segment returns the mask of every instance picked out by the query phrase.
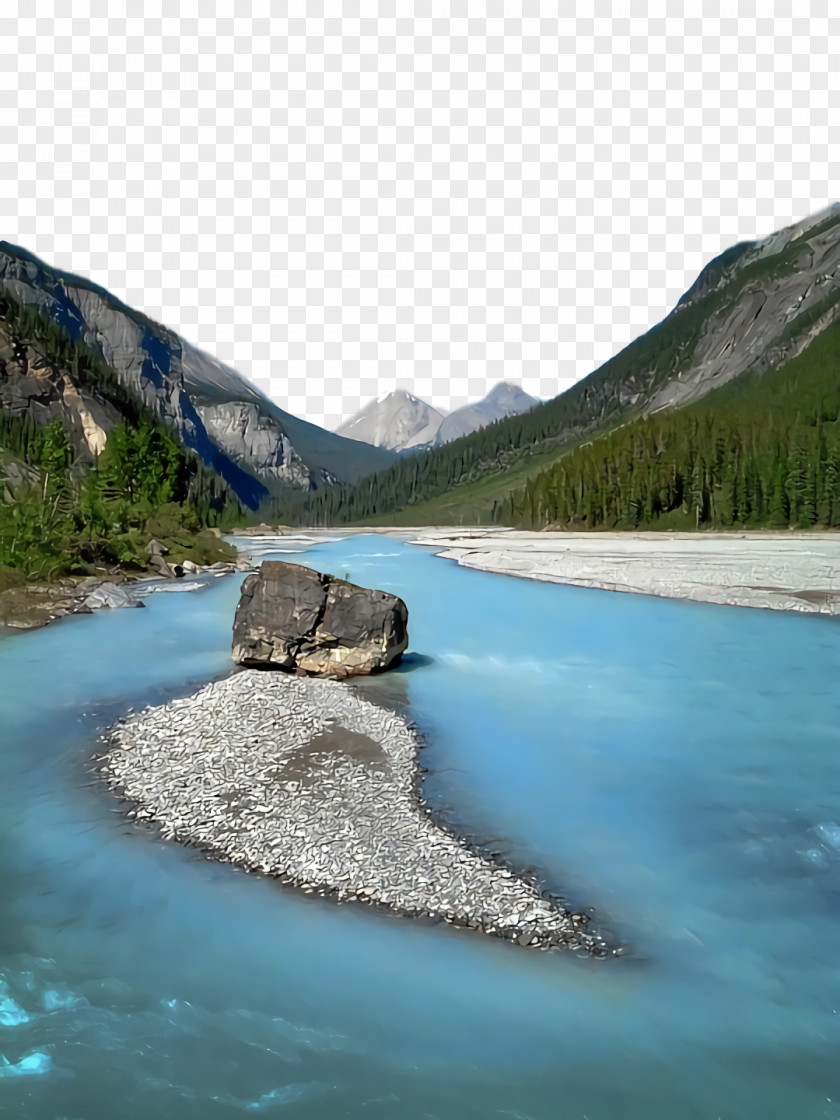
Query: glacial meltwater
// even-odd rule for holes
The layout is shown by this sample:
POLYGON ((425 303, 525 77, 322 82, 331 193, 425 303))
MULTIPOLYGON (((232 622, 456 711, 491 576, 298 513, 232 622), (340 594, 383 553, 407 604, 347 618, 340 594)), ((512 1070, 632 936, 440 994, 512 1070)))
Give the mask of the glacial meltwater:
POLYGON ((248 1115, 326 1120, 805 1120, 840 1117, 840 629, 838 620, 713 606, 558 586, 470 571, 388 537, 361 534, 336 541, 283 541, 284 557, 402 595, 409 608, 410 653, 401 668, 361 685, 404 709, 425 735, 426 794, 442 820, 583 909, 626 950, 604 961, 513 947, 490 937, 315 898, 207 859, 133 824, 89 770, 98 735, 127 709, 160 703, 230 672, 231 628, 241 577, 220 578, 207 591, 149 596, 145 610, 103 611, 0 640, 0 1115, 29 1120, 210 1120, 248 1115))

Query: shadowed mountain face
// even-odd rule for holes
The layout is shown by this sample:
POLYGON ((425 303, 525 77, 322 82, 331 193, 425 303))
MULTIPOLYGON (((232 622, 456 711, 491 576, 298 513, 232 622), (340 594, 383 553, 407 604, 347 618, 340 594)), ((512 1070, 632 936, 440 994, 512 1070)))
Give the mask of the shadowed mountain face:
MULTIPOLYGON (((271 493, 316 489, 337 481, 350 482, 388 465, 394 456, 385 449, 371 447, 326 431, 286 413, 241 376, 188 343, 172 331, 128 307, 105 290, 85 280, 52 268, 20 248, 0 241, 0 291, 22 306, 40 309, 74 340, 79 340, 104 360, 125 398, 125 403, 160 419, 224 479, 242 502, 254 509, 271 493)), ((95 456, 101 449, 109 431, 120 419, 120 406, 77 376, 37 343, 24 345, 7 334, 0 338, 0 406, 42 424, 60 416, 77 438, 79 448, 95 456)))

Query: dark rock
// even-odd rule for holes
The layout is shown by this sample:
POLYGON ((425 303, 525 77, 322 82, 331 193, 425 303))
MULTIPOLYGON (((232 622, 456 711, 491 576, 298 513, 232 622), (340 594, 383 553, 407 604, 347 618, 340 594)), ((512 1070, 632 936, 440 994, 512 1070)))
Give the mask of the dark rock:
POLYGON ((266 560, 259 571, 245 578, 233 628, 233 659, 241 665, 282 669, 338 679, 383 670, 397 661, 407 646, 407 607, 397 596, 381 591, 367 589, 298 565, 266 560))
POLYGON ((169 578, 175 578, 175 571, 160 555, 152 554, 149 558, 149 566, 160 575, 169 578))

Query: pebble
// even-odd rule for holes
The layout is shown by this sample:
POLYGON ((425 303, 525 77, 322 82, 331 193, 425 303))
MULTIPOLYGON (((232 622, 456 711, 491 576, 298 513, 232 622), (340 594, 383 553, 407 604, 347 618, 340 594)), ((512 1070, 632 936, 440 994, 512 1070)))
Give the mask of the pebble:
POLYGON ((103 738, 106 746, 96 761, 111 790, 132 804, 127 813, 133 820, 155 822, 162 837, 191 845, 220 860, 270 875, 310 893, 380 905, 404 914, 417 914, 480 931, 524 947, 567 948, 604 958, 614 952, 580 912, 571 914, 529 878, 517 874, 435 822, 423 800, 418 756, 423 744, 417 730, 401 716, 366 699, 344 683, 244 669, 187 697, 128 716, 110 728, 103 738))

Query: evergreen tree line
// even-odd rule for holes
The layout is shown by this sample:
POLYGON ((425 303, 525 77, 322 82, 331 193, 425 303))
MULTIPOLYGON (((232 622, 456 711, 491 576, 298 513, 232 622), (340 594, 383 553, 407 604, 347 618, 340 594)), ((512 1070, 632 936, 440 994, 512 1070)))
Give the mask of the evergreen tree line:
POLYGON ((831 326, 796 359, 763 375, 738 379, 690 407, 637 420, 572 451, 493 507, 493 518, 499 523, 536 528, 550 525, 572 529, 648 528, 715 529, 763 527, 840 528, 840 325, 831 326))
POLYGON ((11 418, 5 413, 0 418, 0 449, 5 449, 30 468, 31 480, 6 482, 0 455, 0 487, 4 487, 0 511, 0 567, 17 569, 29 576, 49 576, 116 564, 144 568, 148 560, 144 547, 153 536, 170 546, 179 559, 189 557, 201 562, 222 558, 216 538, 200 537, 201 530, 211 526, 228 527, 242 516, 238 505, 230 503, 224 484, 162 427, 147 419, 134 428, 124 419, 109 435, 105 449, 94 467, 80 461, 59 418, 32 433, 29 419, 11 418))

